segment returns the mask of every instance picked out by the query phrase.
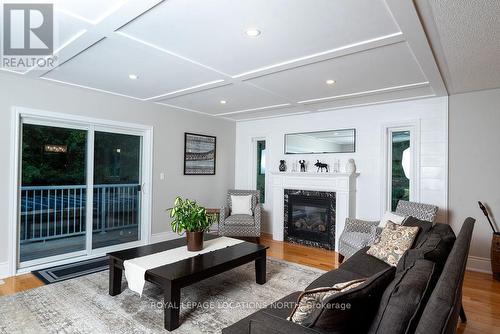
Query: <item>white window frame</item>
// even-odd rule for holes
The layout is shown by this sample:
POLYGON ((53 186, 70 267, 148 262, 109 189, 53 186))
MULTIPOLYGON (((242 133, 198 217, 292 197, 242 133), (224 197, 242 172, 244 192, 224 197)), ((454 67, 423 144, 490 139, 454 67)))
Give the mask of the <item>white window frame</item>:
POLYGON ((252 160, 251 177, 249 178, 251 183, 251 189, 257 190, 257 145, 258 141, 266 141, 266 156, 265 177, 265 198, 263 202, 261 198, 261 204, 264 205, 268 197, 269 192, 268 191, 268 172, 269 158, 268 141, 267 137, 256 137, 252 139, 252 160))
POLYGON ((399 123, 386 124, 382 126, 382 157, 381 161, 383 165, 382 171, 381 192, 381 216, 387 211, 391 211, 392 191, 392 132, 409 131, 410 133, 411 166, 410 187, 410 201, 420 202, 420 121, 417 120, 399 123))
MULTIPOLYGON (((12 108, 11 151, 10 217, 9 222, 9 268, 10 276, 16 275, 53 266, 99 257, 109 252, 150 243, 151 231, 152 191, 151 193, 153 157, 153 126, 79 116, 16 106, 12 108), (142 156, 141 171, 142 175, 141 204, 141 236, 140 240, 129 243, 110 246, 92 250, 91 240, 92 220, 88 218, 87 225, 87 237, 85 250, 72 253, 63 254, 47 258, 42 261, 35 260, 23 263, 23 268, 18 268, 19 262, 18 215, 20 192, 20 149, 22 130, 22 125, 27 123, 87 130, 89 135, 87 142, 87 178, 89 186, 87 193, 87 203, 93 203, 93 181, 92 177, 93 165, 93 150, 88 148, 93 147, 93 136, 96 131, 119 133, 141 136, 143 141, 142 146, 142 156)), ((92 207, 87 205, 87 216, 92 217, 92 207)))

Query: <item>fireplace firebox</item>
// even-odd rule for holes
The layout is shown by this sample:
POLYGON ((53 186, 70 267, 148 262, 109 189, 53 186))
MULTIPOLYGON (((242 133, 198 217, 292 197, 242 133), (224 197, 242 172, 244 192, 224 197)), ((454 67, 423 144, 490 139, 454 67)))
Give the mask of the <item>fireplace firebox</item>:
POLYGON ((284 189, 284 231, 285 241, 333 250, 335 249, 335 218, 336 198, 334 192, 311 191, 284 189))

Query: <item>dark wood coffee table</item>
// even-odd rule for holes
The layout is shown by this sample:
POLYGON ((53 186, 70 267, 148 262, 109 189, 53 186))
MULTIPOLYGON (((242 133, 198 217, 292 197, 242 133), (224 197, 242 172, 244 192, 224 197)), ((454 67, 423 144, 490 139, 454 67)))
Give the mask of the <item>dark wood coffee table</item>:
MULTIPOLYGON (((248 242, 242 243, 232 246, 152 269, 146 271, 145 277, 146 281, 156 284, 163 288, 164 298, 164 328, 171 331, 179 327, 180 303, 180 290, 184 287, 250 262, 255 261, 256 284, 266 284, 266 251, 268 247, 248 242)), ((152 254, 186 245, 186 238, 180 238, 175 240, 109 253, 109 295, 114 296, 120 294, 121 290, 122 273, 124 269, 123 261, 152 254)), ((217 238, 217 236, 206 235, 205 240, 217 238)))

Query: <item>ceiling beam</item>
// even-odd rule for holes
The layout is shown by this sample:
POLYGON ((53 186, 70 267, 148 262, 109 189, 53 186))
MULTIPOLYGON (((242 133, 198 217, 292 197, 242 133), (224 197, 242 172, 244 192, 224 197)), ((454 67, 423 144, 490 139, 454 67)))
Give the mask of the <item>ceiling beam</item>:
MULTIPOLYGON (((87 31, 76 38, 54 55, 57 59, 58 66, 59 66, 70 60, 108 36, 112 34, 117 30, 132 21, 165 0, 142 0, 140 1, 130 1, 125 3, 115 11, 96 24, 89 24, 87 31)), ((37 67, 33 67, 27 71, 24 75, 35 78, 40 77, 57 68, 47 70, 37 67)))
POLYGON ((420 66, 422 71, 427 78, 437 97, 438 96, 446 96, 448 93, 431 48, 415 7, 413 1, 386 0, 387 5, 403 33, 408 44, 415 57, 417 62, 420 66))

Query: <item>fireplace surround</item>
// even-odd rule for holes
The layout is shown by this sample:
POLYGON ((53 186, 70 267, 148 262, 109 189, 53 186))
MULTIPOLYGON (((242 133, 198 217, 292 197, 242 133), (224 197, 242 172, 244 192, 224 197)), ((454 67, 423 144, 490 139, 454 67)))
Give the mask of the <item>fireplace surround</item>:
POLYGON ((329 192, 302 190, 284 189, 284 231, 285 241, 333 250, 335 249, 335 213, 336 207, 335 192, 329 192))
POLYGON ((360 173, 320 173, 278 172, 271 172, 270 182, 272 186, 269 196, 271 209, 270 221, 273 240, 285 241, 284 206, 284 189, 329 192, 335 192, 335 249, 338 249, 339 238, 345 226, 345 221, 347 217, 356 217, 356 180, 360 173))

